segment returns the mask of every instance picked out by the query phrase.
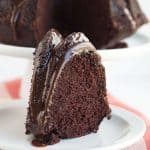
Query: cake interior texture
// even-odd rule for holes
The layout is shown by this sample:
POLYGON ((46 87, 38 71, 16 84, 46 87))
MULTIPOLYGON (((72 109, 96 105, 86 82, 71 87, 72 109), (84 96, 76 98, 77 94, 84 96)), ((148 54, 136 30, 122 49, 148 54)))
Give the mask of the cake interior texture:
POLYGON ((54 29, 48 32, 37 48, 35 53, 31 92, 29 103, 27 119, 26 126, 26 133, 34 135, 34 143, 42 144, 46 145, 58 143, 62 139, 80 137, 94 132, 95 134, 98 130, 100 124, 105 117, 109 117, 111 112, 107 99, 106 86, 105 71, 104 67, 101 63, 101 57, 97 53, 95 47, 91 44, 86 36, 82 33, 73 33, 68 36, 65 39, 54 29))
POLYGON ((101 49, 111 47, 115 45, 121 40, 135 33, 140 26, 148 22, 137 1, 138 0, 0 0, 0 42, 4 43, 30 47, 36 47, 43 38, 49 29, 54 28, 58 29, 64 36, 66 36, 73 32, 81 32, 85 33, 96 47, 96 48, 101 49))

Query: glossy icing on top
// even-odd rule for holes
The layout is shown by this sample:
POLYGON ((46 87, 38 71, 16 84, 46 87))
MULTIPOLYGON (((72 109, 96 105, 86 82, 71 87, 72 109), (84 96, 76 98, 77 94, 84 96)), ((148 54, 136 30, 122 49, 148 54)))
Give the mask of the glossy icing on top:
MULTIPOLYGON (((44 38, 39 44, 39 45, 36 50, 35 54, 34 63, 34 68, 32 81, 33 85, 31 88, 31 93, 36 93, 36 89, 38 89, 34 86, 37 86, 38 83, 35 82, 37 82, 37 78, 39 75, 44 73, 45 74, 41 77, 46 76, 45 71, 47 72, 47 69, 50 58, 53 57, 54 50, 57 45, 63 40, 62 37, 56 30, 53 29, 47 33, 44 38)), ((36 96, 34 99, 34 94, 32 94, 30 98, 33 99, 33 106, 30 106, 34 108, 32 111, 32 116, 34 119, 32 120, 36 120, 37 118, 37 116, 41 108, 40 104, 38 107, 38 104, 36 110, 35 107, 34 109, 35 105, 34 103, 39 104, 38 99, 36 96)))

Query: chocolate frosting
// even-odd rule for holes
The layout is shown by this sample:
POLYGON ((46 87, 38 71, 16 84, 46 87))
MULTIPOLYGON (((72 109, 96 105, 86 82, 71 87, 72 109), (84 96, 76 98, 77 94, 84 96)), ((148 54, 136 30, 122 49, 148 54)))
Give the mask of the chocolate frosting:
POLYGON ((22 0, 21 2, 14 6, 14 8, 12 12, 12 15, 10 20, 13 33, 13 37, 15 41, 16 40, 20 37, 18 37, 17 26, 21 12, 23 6, 26 1, 27 0, 22 0))
POLYGON ((31 105, 29 109, 32 117, 32 121, 35 122, 36 122, 38 113, 40 112, 42 108, 41 97, 44 86, 44 83, 39 83, 39 76, 41 76, 41 78, 46 78, 46 74, 48 65, 48 63, 54 52, 54 48, 62 41, 62 37, 56 30, 52 29, 52 30, 48 32, 45 36, 45 37, 41 42, 37 48, 35 53, 34 64, 34 69, 32 81, 31 94, 30 99, 32 99, 33 101, 30 100, 30 105, 31 105), (41 88, 41 92, 40 90, 41 88))

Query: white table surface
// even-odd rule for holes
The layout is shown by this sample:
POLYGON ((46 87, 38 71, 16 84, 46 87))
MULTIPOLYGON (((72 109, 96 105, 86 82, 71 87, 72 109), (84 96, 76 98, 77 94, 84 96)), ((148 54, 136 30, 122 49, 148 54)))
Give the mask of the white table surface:
MULTIPOLYGON (((107 87, 110 92, 111 93, 116 97, 125 103, 130 105, 139 110, 149 117, 150 119, 150 46, 146 48, 149 50, 147 52, 142 54, 138 57, 133 58, 131 57, 129 58, 104 62, 105 68, 106 66, 107 82, 107 87)), ((4 56, 0 56, 0 82, 4 81, 5 80, 10 80, 19 77, 23 76, 26 70, 27 64, 28 64, 28 60, 20 58, 15 58, 4 56)), ((145 11, 148 16, 150 16, 150 1, 148 0, 139 0, 139 1, 142 5, 142 7, 145 11)))
POLYGON ((104 64, 106 68, 107 78, 107 87, 111 94, 112 94, 119 99, 125 103, 139 110, 149 117, 150 119, 150 46, 146 48, 149 50, 141 56, 137 58, 133 58, 133 57, 121 60, 105 62, 104 64))

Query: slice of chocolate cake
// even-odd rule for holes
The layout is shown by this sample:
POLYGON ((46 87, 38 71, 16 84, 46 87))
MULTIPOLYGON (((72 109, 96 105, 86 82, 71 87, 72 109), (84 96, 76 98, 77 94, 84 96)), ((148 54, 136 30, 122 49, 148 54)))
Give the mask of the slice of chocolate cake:
POLYGON ((53 30, 48 32, 37 48, 34 60, 34 68, 32 80, 31 94, 29 104, 26 126, 26 133, 34 135, 33 144, 40 145, 45 145, 54 144, 58 142, 62 139, 78 137, 86 135, 93 132, 95 133, 99 128, 99 126, 104 117, 109 117, 111 111, 110 110, 107 99, 106 90, 105 70, 101 62, 100 56, 96 53, 96 49, 89 41, 85 35, 81 33, 74 33, 70 35, 65 39, 62 39, 60 35, 57 31, 53 30))
POLYGON ((24 46, 30 46, 35 47, 44 36, 47 31, 51 28, 57 28, 65 36, 73 32, 82 32, 86 34, 94 44, 98 48, 103 48, 112 47, 121 40, 133 34, 139 27, 147 22, 146 18, 139 6, 137 0, 0 0, 0 42, 8 44, 12 44, 24 46))

